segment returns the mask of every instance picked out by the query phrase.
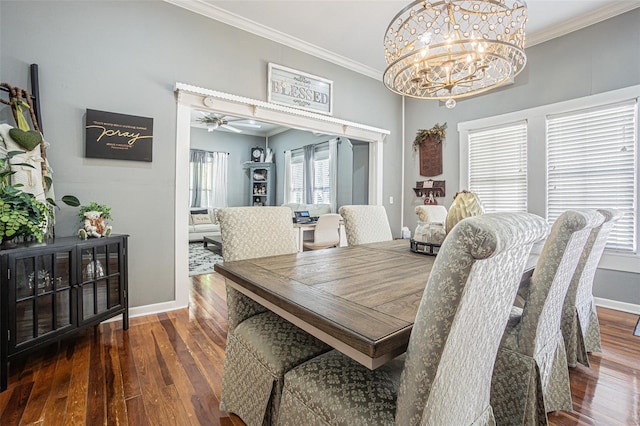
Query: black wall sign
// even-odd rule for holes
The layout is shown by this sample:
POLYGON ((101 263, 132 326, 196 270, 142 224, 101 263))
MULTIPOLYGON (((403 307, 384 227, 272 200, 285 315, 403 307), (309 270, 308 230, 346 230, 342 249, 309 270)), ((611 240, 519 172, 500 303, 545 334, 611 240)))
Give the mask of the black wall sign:
POLYGON ((86 117, 85 156, 91 158, 115 159, 152 162, 153 119, 109 112, 86 109, 86 117))

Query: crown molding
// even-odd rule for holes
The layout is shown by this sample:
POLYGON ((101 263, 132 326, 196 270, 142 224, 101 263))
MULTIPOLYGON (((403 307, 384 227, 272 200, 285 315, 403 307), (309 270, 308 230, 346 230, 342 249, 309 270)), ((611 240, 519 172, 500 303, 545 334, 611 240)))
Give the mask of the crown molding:
POLYGON ((373 68, 360 63, 289 35, 220 8, 208 3, 204 0, 163 0, 166 2, 218 21, 256 35, 300 51, 327 61, 377 80, 382 81, 382 72, 373 68))
MULTIPOLYGON (((190 11, 207 17, 275 42, 327 61, 382 82, 383 72, 294 37, 210 4, 205 0, 163 0, 166 2, 190 11)), ((527 48, 570 33, 640 7, 640 2, 635 0, 612 2, 605 6, 587 14, 537 32, 527 35, 526 44, 527 48)))
POLYGON ((640 7, 640 2, 636 1, 617 1, 584 15, 564 22, 559 25, 550 27, 527 36, 526 43, 527 48, 573 32, 640 7))

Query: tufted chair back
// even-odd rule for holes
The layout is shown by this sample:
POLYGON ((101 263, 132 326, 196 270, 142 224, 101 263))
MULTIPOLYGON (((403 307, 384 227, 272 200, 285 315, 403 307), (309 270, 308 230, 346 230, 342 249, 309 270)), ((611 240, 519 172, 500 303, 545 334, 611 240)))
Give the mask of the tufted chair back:
POLYGON ((609 235, 616 222, 622 217, 621 212, 611 209, 597 210, 604 218, 604 223, 592 229, 581 255, 564 302, 562 325, 562 331, 565 342, 568 366, 575 367, 579 362, 589 367, 587 352, 600 352, 601 348, 599 325, 593 299, 592 290, 595 273, 603 253, 609 235))
POLYGON ((438 254, 422 298, 412 332, 400 381, 398 393, 395 424, 399 425, 418 424, 449 425, 480 425, 493 424, 493 414, 489 404, 490 384, 494 361, 525 264, 533 244, 546 236, 548 229, 546 222, 538 216, 526 213, 493 213, 465 219, 449 234, 438 254))
POLYGON ((297 252, 297 248, 291 215, 291 210, 287 207, 235 207, 219 209, 217 215, 221 230, 224 262, 293 253, 297 252))
POLYGON ((346 205, 339 208, 339 214, 343 217, 348 245, 355 245, 385 241, 389 241, 393 239, 385 208, 377 205, 346 205))
MULTIPOLYGON (((217 211, 217 216, 221 229, 223 258, 225 262, 294 253, 298 251, 291 216, 291 210, 287 207, 240 207, 222 208, 217 211)), ((265 308, 227 285, 228 323, 229 333, 233 332, 238 324, 255 314, 266 311, 265 308)))

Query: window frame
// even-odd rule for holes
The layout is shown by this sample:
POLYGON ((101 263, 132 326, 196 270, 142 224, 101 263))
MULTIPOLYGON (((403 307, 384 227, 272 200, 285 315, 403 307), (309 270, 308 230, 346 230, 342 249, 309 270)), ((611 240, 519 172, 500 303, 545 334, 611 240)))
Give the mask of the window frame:
MULTIPOLYGON (((603 93, 495 116, 458 123, 457 128, 459 135, 459 188, 469 188, 469 157, 468 134, 470 130, 488 127, 493 127, 527 119, 528 124, 527 159, 527 179, 528 211, 546 218, 547 203, 546 198, 547 179, 546 174, 546 119, 548 115, 560 114, 634 99, 640 99, 640 84, 603 93)), ((635 202, 636 240, 636 253, 623 253, 607 249, 604 253, 598 268, 635 273, 640 273, 640 213, 638 195, 635 202)), ((636 131, 636 165, 640 164, 640 123, 636 131)), ((636 193, 640 185, 640 172, 636 178, 636 193)))

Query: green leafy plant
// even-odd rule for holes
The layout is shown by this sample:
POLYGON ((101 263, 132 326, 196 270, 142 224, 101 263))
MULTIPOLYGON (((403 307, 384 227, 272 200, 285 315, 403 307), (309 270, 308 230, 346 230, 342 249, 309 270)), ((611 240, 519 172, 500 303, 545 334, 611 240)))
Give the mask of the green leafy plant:
POLYGON ((79 210, 78 215, 81 221, 85 219, 85 213, 89 211, 97 211, 101 212, 104 219, 112 219, 111 212, 111 208, 103 204, 99 204, 93 201, 92 200, 89 204, 80 206, 79 210))
POLYGON ((413 142, 413 150, 418 151, 419 147, 427 140, 432 139, 436 141, 436 143, 441 143, 445 139, 446 135, 447 124, 446 122, 442 125, 437 124, 430 129, 420 129, 417 133, 416 137, 413 142))
MULTIPOLYGON (((47 222, 52 216, 51 209, 47 204, 37 200, 34 195, 19 189, 24 185, 20 184, 11 185, 9 177, 15 173, 8 169, 8 161, 14 156, 23 153, 19 151, 9 151, 4 158, 0 158, 0 238, 3 242, 17 237, 34 238, 41 243, 46 230, 47 222)), ((34 167, 29 164, 20 162, 19 166, 34 167)))

